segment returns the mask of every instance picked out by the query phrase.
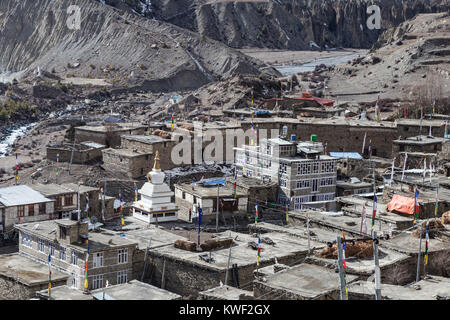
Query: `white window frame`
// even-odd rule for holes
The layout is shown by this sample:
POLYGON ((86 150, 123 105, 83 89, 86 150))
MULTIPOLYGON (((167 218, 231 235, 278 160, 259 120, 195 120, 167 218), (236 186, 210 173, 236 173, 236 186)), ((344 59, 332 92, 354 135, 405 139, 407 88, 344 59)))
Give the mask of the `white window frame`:
POLYGON ((128 248, 118 249, 118 264, 123 264, 128 263, 128 248))
POLYGON ((310 188, 310 179, 303 179, 301 180, 297 180, 296 185, 296 189, 306 189, 310 188))
POLYGON ((51 257, 52 255, 52 258, 55 254, 55 244, 51 242, 49 242, 48 245, 48 250, 51 257))
POLYGON ((71 255, 71 264, 76 265, 78 265, 78 254, 77 252, 72 250, 71 255))
POLYGON ((78 275, 75 273, 71 273, 72 278, 73 277, 71 282, 71 286, 74 288, 78 288, 78 275))
POLYGON ((22 245, 26 246, 24 247, 32 248, 32 236, 30 234, 23 232, 22 233, 22 245))
POLYGON ((306 175, 311 174, 311 162, 302 162, 297 164, 297 175, 306 175))
POLYGON ((38 239, 37 243, 38 241, 38 251, 41 252, 45 253, 45 243, 44 239, 38 238, 37 241, 38 239))
POLYGON ((67 257, 66 256, 66 248, 64 247, 60 247, 59 250, 59 259, 63 261, 66 261, 67 257))
POLYGON ((92 276, 92 288, 93 290, 103 288, 103 284, 104 280, 103 274, 99 274, 101 275, 96 275, 92 276))
POLYGON ((314 161, 312 165, 312 172, 313 174, 321 172, 318 170, 320 169, 320 165, 318 161, 314 161))
POLYGON ((287 172, 287 163, 280 163, 279 166, 279 173, 282 174, 286 174, 287 172))
POLYGON ((104 265, 104 256, 103 252, 98 252, 93 254, 93 268, 97 268, 105 266, 104 265))
POLYGON ((117 272, 117 284, 121 284, 129 282, 128 281, 128 270, 122 270, 117 272))

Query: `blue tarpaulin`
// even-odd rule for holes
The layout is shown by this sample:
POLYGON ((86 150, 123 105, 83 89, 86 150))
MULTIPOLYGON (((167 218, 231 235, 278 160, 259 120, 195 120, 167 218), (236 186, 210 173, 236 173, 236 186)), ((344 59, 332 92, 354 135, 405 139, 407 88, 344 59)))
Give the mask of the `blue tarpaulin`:
POLYGON ((118 118, 109 117, 104 120, 106 122, 118 122, 121 120, 118 118))
POLYGON ((216 186, 220 184, 221 185, 225 185, 225 179, 216 179, 212 180, 201 181, 201 184, 204 186, 216 186))
POLYGON ((341 158, 358 159, 363 159, 361 155, 359 153, 355 152, 330 152, 330 156, 337 158, 341 158))
POLYGON ((268 110, 258 110, 254 113, 257 115, 270 115, 270 111, 268 110))

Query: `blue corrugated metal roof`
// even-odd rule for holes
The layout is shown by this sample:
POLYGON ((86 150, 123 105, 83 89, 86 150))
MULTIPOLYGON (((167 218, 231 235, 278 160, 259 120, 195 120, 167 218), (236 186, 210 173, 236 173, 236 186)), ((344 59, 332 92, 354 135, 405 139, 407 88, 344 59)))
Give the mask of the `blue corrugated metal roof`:
POLYGON ((342 158, 359 159, 363 159, 361 155, 359 153, 355 152, 330 152, 330 156, 338 158, 342 158))

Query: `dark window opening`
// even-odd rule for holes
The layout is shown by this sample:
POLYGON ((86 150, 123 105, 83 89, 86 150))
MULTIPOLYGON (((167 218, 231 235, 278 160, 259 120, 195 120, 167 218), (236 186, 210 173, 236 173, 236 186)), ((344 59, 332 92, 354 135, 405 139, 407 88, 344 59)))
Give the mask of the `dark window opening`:
POLYGON ((66 239, 66 237, 67 231, 65 227, 60 226, 59 229, 60 227, 60 239, 66 239))

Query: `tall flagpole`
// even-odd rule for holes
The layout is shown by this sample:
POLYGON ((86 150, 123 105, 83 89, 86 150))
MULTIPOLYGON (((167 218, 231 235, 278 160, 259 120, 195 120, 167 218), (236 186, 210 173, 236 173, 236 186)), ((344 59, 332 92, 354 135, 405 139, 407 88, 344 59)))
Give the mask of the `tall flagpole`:
POLYGON ((18 154, 17 149, 15 154, 16 160, 16 171, 15 184, 17 185, 19 178, 19 169, 18 158, 18 154))
POLYGON ((197 246, 198 244, 197 250, 201 249, 200 248, 200 235, 201 229, 200 229, 202 221, 202 209, 199 205, 198 210, 198 241, 197 246))
POLYGON ((361 154, 363 155, 364 153, 366 138, 367 133, 366 131, 364 136, 362 150, 361 154))
POLYGON ((392 182, 394 173, 394 167, 395 157, 392 162, 391 175, 389 186, 392 186, 392 182))
POLYGON ((79 223, 81 219, 80 204, 80 186, 78 182, 77 198, 77 209, 78 215, 77 219, 78 217, 78 221, 79 223))

